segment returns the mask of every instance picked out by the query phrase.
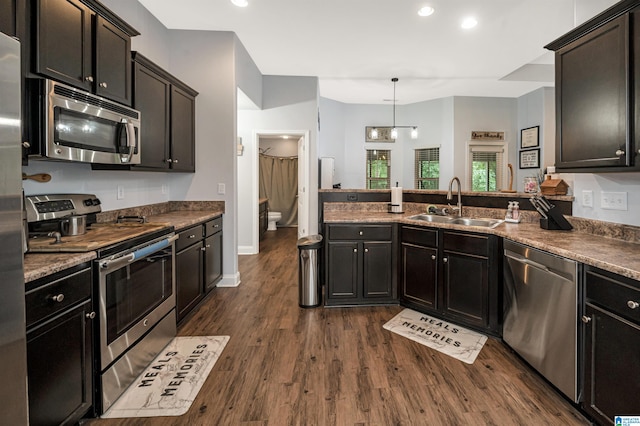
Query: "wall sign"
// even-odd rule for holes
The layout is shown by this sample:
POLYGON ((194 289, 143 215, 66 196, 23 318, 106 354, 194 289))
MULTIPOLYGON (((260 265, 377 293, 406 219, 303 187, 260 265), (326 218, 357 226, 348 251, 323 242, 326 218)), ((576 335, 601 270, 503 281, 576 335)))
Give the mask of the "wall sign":
POLYGON ((519 164, 519 169, 540 168, 539 163, 540 149, 535 149, 529 150, 520 151, 519 164))
POLYGON ((534 148, 539 146, 539 126, 535 126, 521 130, 521 149, 534 148))
POLYGON ((385 127, 365 126, 365 142, 395 142, 395 139, 391 138, 391 133, 392 127, 385 127), (377 138, 374 138, 372 134, 373 129, 377 129, 377 138))
POLYGON ((505 141, 505 132, 497 131, 471 131, 471 140, 476 141, 505 141))

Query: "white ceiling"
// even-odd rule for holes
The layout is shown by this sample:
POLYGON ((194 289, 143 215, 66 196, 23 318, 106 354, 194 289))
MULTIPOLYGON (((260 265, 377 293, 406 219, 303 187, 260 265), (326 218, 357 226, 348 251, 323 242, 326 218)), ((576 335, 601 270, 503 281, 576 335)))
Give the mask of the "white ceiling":
POLYGON ((543 86, 553 86, 553 54, 545 50, 543 46, 613 4, 616 0, 250 0, 247 8, 238 8, 226 0, 138 0, 168 28, 231 31, 235 32, 262 73, 268 75, 319 76, 320 96, 348 103, 375 104, 389 102, 393 97, 392 77, 399 77, 396 89, 397 104, 404 104, 450 96, 482 96, 517 97, 543 86), (472 15, 480 22, 474 29, 464 30, 459 26, 463 18, 472 15), (416 10, 427 4, 435 7, 435 13, 428 17, 419 17, 416 10))

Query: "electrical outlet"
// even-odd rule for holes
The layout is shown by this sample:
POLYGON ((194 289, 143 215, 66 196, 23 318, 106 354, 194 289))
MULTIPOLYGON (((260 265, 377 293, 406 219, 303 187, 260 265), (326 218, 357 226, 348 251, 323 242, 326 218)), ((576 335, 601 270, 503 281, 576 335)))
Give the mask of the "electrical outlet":
POLYGON ((224 183, 218 183, 218 194, 223 195, 224 195, 226 191, 226 187, 224 183))
POLYGON ((117 199, 120 200, 124 199, 125 197, 124 190, 124 186, 122 185, 118 185, 117 188, 117 199))
POLYGON ((583 190, 582 193, 582 206, 587 207, 593 207, 593 191, 591 190, 583 190))
POLYGON ((164 184, 163 184, 161 188, 161 193, 164 195, 168 194, 169 190, 168 185, 164 184))
POLYGON ((627 211, 627 192, 602 192, 601 197, 601 208, 603 209, 618 210, 627 211))

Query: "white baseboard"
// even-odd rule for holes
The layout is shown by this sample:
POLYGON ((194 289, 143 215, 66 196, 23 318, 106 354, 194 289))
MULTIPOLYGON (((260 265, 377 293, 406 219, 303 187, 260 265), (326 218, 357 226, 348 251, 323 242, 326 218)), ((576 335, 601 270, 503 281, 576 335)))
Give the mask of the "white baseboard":
POLYGON ((251 255, 258 254, 258 250, 256 247, 252 246, 239 246, 238 249, 238 255, 251 255))
POLYGON ((240 278, 240 274, 241 273, 237 272, 235 274, 229 275, 223 275, 223 278, 217 283, 217 287, 238 287, 241 282, 240 278))

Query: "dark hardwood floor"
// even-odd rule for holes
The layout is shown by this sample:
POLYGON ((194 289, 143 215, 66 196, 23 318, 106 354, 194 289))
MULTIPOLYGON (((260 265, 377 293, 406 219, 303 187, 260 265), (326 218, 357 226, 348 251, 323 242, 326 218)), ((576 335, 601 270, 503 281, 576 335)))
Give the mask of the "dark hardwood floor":
POLYGON ((473 365, 466 364, 383 329, 383 324, 401 311, 401 307, 326 308, 302 309, 298 307, 296 228, 281 228, 274 232, 268 232, 259 255, 239 257, 242 284, 236 288, 217 288, 178 329, 179 335, 230 335, 231 339, 187 414, 180 417, 147 418, 87 421, 92 425, 412 425, 588 425, 586 419, 498 340, 489 339, 473 365))

